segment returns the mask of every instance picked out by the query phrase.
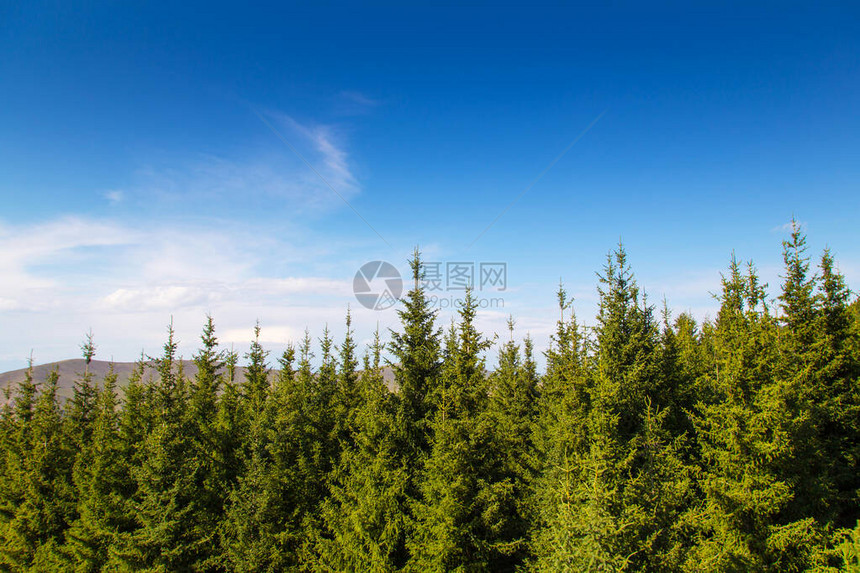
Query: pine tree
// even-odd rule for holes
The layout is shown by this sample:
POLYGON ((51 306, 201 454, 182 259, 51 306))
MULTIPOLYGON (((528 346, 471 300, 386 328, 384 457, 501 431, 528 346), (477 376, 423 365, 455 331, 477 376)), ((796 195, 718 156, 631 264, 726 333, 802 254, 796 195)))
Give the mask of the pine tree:
POLYGON ((78 518, 71 526, 66 535, 76 571, 86 572, 110 569, 115 563, 112 550, 122 534, 129 534, 135 529, 135 523, 129 502, 134 492, 134 486, 130 471, 129 459, 125 457, 127 450, 121 439, 120 428, 120 414, 117 410, 119 401, 116 392, 117 377, 112 365, 103 382, 103 388, 98 397, 96 417, 93 432, 90 464, 86 469, 86 480, 78 483, 78 518))
POLYGON ((493 445, 492 418, 487 412, 489 399, 488 378, 482 354, 492 344, 478 333, 474 323, 478 303, 468 289, 459 313, 461 322, 448 333, 437 410, 431 426, 430 454, 424 466, 420 483, 421 499, 415 508, 416 530, 409 547, 413 557, 409 565, 412 570, 495 569, 504 561, 496 543, 504 525, 504 517, 498 510, 508 504, 506 485, 500 478, 501 460, 492 454, 493 445))
POLYGON ((820 310, 817 322, 819 338, 816 349, 820 355, 818 378, 820 390, 816 411, 822 458, 825 462, 824 472, 828 476, 831 489, 825 519, 832 520, 834 527, 851 528, 860 520, 860 418, 860 327, 860 299, 854 302, 855 318, 852 325, 850 294, 842 274, 836 270, 834 261, 829 251, 825 251, 820 262, 821 276, 820 289, 817 295, 820 310))
POLYGON ((214 532, 207 530, 199 521, 199 515, 195 472, 197 468, 192 456, 193 446, 191 441, 192 429, 187 421, 188 394, 187 385, 176 357, 177 344, 171 323, 162 356, 153 360, 159 376, 154 395, 156 414, 154 426, 143 445, 142 465, 134 469, 139 499, 136 513, 141 527, 134 532, 130 551, 123 555, 127 567, 169 570, 188 570, 204 568, 214 532))
MULTIPOLYGON (((589 570, 616 569, 673 570, 679 567, 685 552, 683 532, 676 527, 689 501, 689 479, 679 453, 678 438, 670 433, 667 419, 674 404, 661 371, 658 327, 653 318, 653 308, 643 299, 629 267, 622 247, 610 256, 600 281, 600 302, 593 360, 586 370, 585 448, 578 447, 575 440, 562 440, 554 449, 561 453, 547 470, 554 479, 548 487, 556 509, 544 523, 545 530, 538 535, 536 568, 543 570, 589 570)), ((574 425, 577 417, 569 415, 574 425)))
POLYGON ((535 558, 534 567, 541 570, 562 570, 570 565, 574 551, 572 534, 577 511, 574 494, 575 476, 574 472, 578 460, 584 456, 587 445, 586 421, 590 407, 590 398, 586 373, 588 342, 577 322, 572 306, 572 301, 560 284, 557 294, 560 317, 549 348, 546 353, 547 370, 539 390, 538 404, 539 409, 533 433, 535 452, 533 464, 537 475, 530 501, 533 516, 532 549, 535 558))
POLYGON ((332 474, 328 495, 322 505, 323 532, 316 541, 314 565, 320 570, 385 572, 399 570, 405 563, 406 517, 406 489, 409 469, 398 455, 395 428, 396 412, 393 397, 387 389, 381 367, 382 345, 377 331, 369 353, 365 355, 363 369, 357 381, 357 406, 352 426, 352 437, 344 446, 339 463, 332 474))
POLYGON ((528 555, 528 538, 532 522, 529 494, 534 484, 537 469, 534 457, 533 429, 536 420, 538 377, 534 360, 532 339, 525 337, 523 356, 513 339, 514 323, 512 317, 508 322, 510 338, 499 351, 498 366, 490 379, 488 421, 492 437, 489 449, 493 458, 493 476, 488 485, 493 491, 492 513, 487 513, 493 532, 491 545, 493 553, 492 566, 493 570, 513 570, 523 563, 528 555))
POLYGON ((424 275, 419 252, 416 248, 410 261, 413 285, 403 300, 404 309, 397 310, 403 332, 392 331, 389 346, 394 358, 391 364, 398 389, 397 398, 398 407, 397 426, 400 433, 402 455, 406 458, 410 467, 420 468, 420 458, 429 451, 429 426, 435 413, 434 397, 440 371, 440 332, 435 325, 436 314, 426 297, 422 282, 424 275))
POLYGON ((63 535, 74 515, 74 489, 70 478, 75 456, 65 448, 60 407, 57 397, 58 372, 52 369, 34 401, 35 388, 30 373, 20 387, 20 393, 16 402, 16 421, 20 424, 18 434, 18 466, 11 478, 17 480, 20 494, 13 514, 3 528, 0 552, 0 565, 9 570, 47 570, 63 568, 67 560, 63 552, 63 535))
POLYGON ((781 515, 788 507, 794 495, 791 481, 787 481, 785 469, 791 461, 792 430, 791 415, 785 411, 784 386, 777 375, 777 327, 765 302, 765 292, 751 264, 746 275, 742 275, 738 263, 733 259, 728 277, 724 277, 720 309, 714 334, 714 371, 710 374, 717 396, 715 403, 706 406, 696 424, 702 458, 700 486, 706 499, 697 521, 701 531, 698 546, 692 556, 695 566, 706 571, 796 570, 807 562, 809 549, 819 543, 811 520, 795 520, 781 515))

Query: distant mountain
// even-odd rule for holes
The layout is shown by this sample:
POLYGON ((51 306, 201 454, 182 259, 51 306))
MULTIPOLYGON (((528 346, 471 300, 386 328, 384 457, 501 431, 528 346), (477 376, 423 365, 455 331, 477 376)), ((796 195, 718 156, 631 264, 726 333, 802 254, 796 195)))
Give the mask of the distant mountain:
MULTIPOLYGON (((66 399, 72 396, 72 391, 75 381, 81 377, 86 367, 84 359, 71 359, 62 361, 33 366, 33 373, 34 381, 38 384, 44 381, 49 373, 56 367, 59 373, 58 394, 61 399, 66 399)), ((126 385, 136 365, 136 362, 114 362, 113 367, 118 376, 118 384, 121 388, 126 385)), ((19 381, 23 381, 27 368, 0 373, 0 388, 5 388, 10 385, 15 386, 19 381)), ((93 360, 88 367, 95 381, 99 385, 109 370, 110 362, 106 361, 93 360)), ((182 363, 186 377, 190 378, 196 375, 197 369, 193 361, 183 359, 182 363)), ((392 368, 385 366, 383 373, 389 388, 394 388, 392 368)), ((157 377, 157 372, 154 368, 147 366, 144 375, 145 380, 150 376, 157 377)), ((243 380, 245 371, 244 367, 238 367, 236 374, 237 382, 243 380)), ((272 370, 269 376, 273 379, 277 374, 278 370, 272 370)))

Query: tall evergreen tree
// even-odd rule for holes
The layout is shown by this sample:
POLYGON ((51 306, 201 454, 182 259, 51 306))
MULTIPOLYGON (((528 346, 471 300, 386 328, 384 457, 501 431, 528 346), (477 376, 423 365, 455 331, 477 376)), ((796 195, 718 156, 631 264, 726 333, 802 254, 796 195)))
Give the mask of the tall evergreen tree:
POLYGON ((860 311, 860 299, 854 302, 855 318, 852 325, 850 298, 850 292, 829 251, 825 251, 820 262, 821 275, 820 288, 817 296, 819 305, 817 349, 820 355, 818 382, 820 389, 816 410, 822 457, 825 462, 824 470, 830 481, 826 519, 832 520, 834 527, 851 528, 860 520, 860 311))
POLYGON ((398 310, 402 332, 391 331, 390 349, 393 355, 392 367, 398 391, 397 395, 398 413, 397 427, 401 435, 401 450, 411 467, 419 468, 420 458, 429 451, 429 427, 435 413, 434 400, 441 368, 440 357, 440 346, 441 334, 435 325, 436 313, 427 299, 423 283, 424 273, 419 252, 416 248, 410 261, 413 285, 402 301, 405 308, 398 310))
POLYGON ((32 421, 36 406, 37 388, 33 378, 33 365, 32 357, 22 379, 17 384, 15 390, 6 392, 10 399, 3 407, 3 478, 0 482, 0 541, 0 563, 5 568, 11 570, 20 569, 24 567, 29 558, 29 554, 10 541, 16 537, 16 514, 26 499, 29 467, 28 457, 33 448, 33 432, 32 421))
POLYGON ((396 416, 395 403, 385 383, 381 362, 382 345, 377 331, 369 353, 365 355, 363 369, 357 381, 357 406, 352 426, 354 432, 351 439, 344 445, 339 463, 333 472, 327 497, 322 505, 324 532, 316 541, 316 565, 320 570, 386 572, 399 570, 406 561, 405 545, 406 535, 405 513, 406 491, 409 469, 398 455, 395 425, 396 416))
POLYGON ((488 485, 495 490, 496 505, 493 509, 493 568, 512 570, 524 562, 528 555, 528 539, 533 518, 529 497, 533 487, 538 468, 534 458, 534 428, 537 412, 538 377, 533 354, 533 343, 530 337, 525 337, 523 354, 513 339, 514 323, 511 317, 508 322, 510 338, 500 349, 497 370, 491 375, 487 416, 492 436, 490 447, 494 461, 493 480, 488 485))
POLYGON ((186 382, 176 355, 177 344, 171 322, 162 356, 153 360, 159 376, 155 390, 155 424, 144 442, 142 463, 135 471, 139 499, 136 511, 140 527, 134 532, 130 551, 124 554, 127 567, 162 570, 198 570, 206 568, 213 531, 207 530, 199 520, 197 489, 195 485, 197 468, 193 456, 192 429, 187 420, 188 395, 186 382))
POLYGON ((513 540, 506 538, 507 511, 513 507, 508 483, 504 480, 502 453, 496 450, 491 417, 488 411, 489 397, 489 380, 482 354, 493 343, 481 336, 475 325, 477 302, 469 289, 459 312, 460 320, 447 336, 438 406, 431 428, 431 450, 421 477, 420 488, 422 496, 415 509, 416 531, 411 543, 412 561, 409 566, 414 570, 484 569, 498 570, 510 565, 505 545, 513 540))
POLYGON ((776 342, 778 353, 773 382, 763 390, 769 393, 775 408, 783 411, 777 422, 790 451, 779 460, 785 463, 774 468, 775 476, 792 487, 792 498, 780 512, 779 523, 806 518, 823 518, 823 504, 827 503, 829 484, 828 476, 824 475, 825 460, 822 445, 820 405, 827 397, 819 376, 824 358, 817 343, 819 336, 819 305, 815 295, 817 277, 809 275, 809 259, 806 255, 806 239, 797 223, 793 220, 790 240, 783 242, 784 276, 779 298, 781 311, 778 322, 779 328, 776 342))
MULTIPOLYGON (((81 345, 81 349, 84 360, 84 370, 74 382, 72 397, 66 407, 65 419, 69 436, 72 441, 71 445, 75 450, 83 453, 87 452, 92 436, 97 410, 96 406, 98 390, 90 370, 90 365, 96 354, 96 346, 93 338, 93 334, 90 330, 86 335, 85 341, 81 345)), ((89 461, 85 456, 79 456, 78 466, 86 465, 89 461)))
POLYGON ((13 514, 3 527, 0 554, 0 565, 11 571, 36 570, 53 570, 64 567, 66 560, 63 552, 64 532, 74 518, 74 488, 70 478, 75 455, 67 449, 63 433, 61 411, 57 396, 58 373, 55 368, 48 375, 35 400, 31 374, 20 387, 21 393, 16 404, 19 425, 18 440, 18 466, 10 478, 18 481, 20 497, 13 514))
MULTIPOLYGON (((295 351, 289 346, 279 359, 280 369, 261 410, 252 419, 243 468, 231 493, 226 519, 222 531, 230 570, 255 571, 283 570, 297 564, 296 553, 299 539, 295 522, 295 479, 290 479, 296 468, 279 466, 276 462, 276 452, 294 451, 295 443, 277 441, 288 437, 279 433, 278 418, 285 413, 283 409, 292 407, 296 380, 293 366, 295 351)), ((258 380, 266 369, 259 366, 265 361, 265 354, 260 347, 251 352, 258 380)))
POLYGON ((356 356, 356 345, 352 323, 351 313, 348 309, 346 319, 346 334, 338 352, 338 372, 337 385, 334 406, 335 435, 338 451, 353 445, 354 436, 357 431, 356 424, 356 418, 360 405, 361 393, 358 381, 359 375, 357 371, 358 365, 358 360, 356 356))
POLYGON ((570 443, 555 446, 565 454, 549 470, 557 476, 553 499, 559 508, 539 539, 536 567, 540 569, 596 570, 607 569, 673 570, 679 568, 684 556, 684 534, 676 527, 689 499, 689 481, 686 469, 680 458, 678 439, 669 432, 667 421, 672 405, 661 370, 658 329, 653 317, 653 309, 642 297, 627 263, 625 251, 620 247, 609 259, 600 280, 600 303, 595 336, 596 348, 592 363, 586 370, 587 415, 585 448, 581 449, 570 443))
POLYGON ((191 495, 195 504, 193 521, 199 533, 201 545, 199 561, 196 567, 201 570, 223 570, 223 549, 220 544, 219 529, 225 513, 224 508, 230 487, 228 461, 221 447, 218 423, 218 395, 221 387, 226 353, 218 348, 214 322, 208 314, 200 339, 202 345, 192 358, 197 371, 189 384, 187 418, 182 424, 190 433, 189 453, 191 457, 189 469, 192 473, 191 495))
POLYGON ((574 494, 576 460, 585 455, 587 440, 586 421, 590 407, 589 380, 586 375, 588 342, 576 320, 571 300, 560 284, 557 294, 560 317, 546 353, 547 370, 539 390, 538 413, 533 433, 535 452, 533 464, 537 474, 531 500, 534 527, 532 545, 535 569, 550 570, 562 570, 572 562, 573 555, 572 534, 577 511, 574 494))
POLYGON ((84 572, 108 570, 117 566, 116 555, 111 551, 120 543, 118 536, 132 532, 135 527, 133 507, 128 504, 135 490, 126 447, 122 441, 120 430, 119 400, 116 392, 117 376, 111 364, 97 402, 97 415, 94 426, 90 466, 86 467, 86 480, 78 483, 78 518, 71 526, 66 536, 76 571, 84 572))
POLYGON ((809 550, 818 543, 810 520, 795 520, 781 516, 795 495, 784 471, 791 459, 792 432, 791 415, 785 411, 784 388, 777 374, 777 325, 765 302, 765 290, 751 264, 745 276, 734 259, 728 277, 723 278, 721 305, 714 334, 714 370, 711 375, 717 398, 714 403, 706 406, 696 423, 702 462, 700 486, 704 494, 704 506, 696 522, 702 532, 692 559, 704 571, 739 571, 794 570, 805 567, 809 558, 809 550))

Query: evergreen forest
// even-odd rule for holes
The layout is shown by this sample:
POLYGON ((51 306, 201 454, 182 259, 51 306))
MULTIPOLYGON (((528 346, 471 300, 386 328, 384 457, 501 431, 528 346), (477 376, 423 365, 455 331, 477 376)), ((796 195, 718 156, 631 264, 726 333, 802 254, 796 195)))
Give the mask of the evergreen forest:
MULTIPOLYGON (((417 249, 411 261, 412 286, 399 302, 399 327, 376 334, 369 348, 360 348, 347 311, 345 338, 335 340, 326 328, 274 357, 259 343, 260 325, 246 355, 220 347, 214 321, 207 317, 194 358, 195 374, 185 374, 171 325, 158 357, 142 357, 128 384, 119 384, 115 372, 98 379, 87 370, 76 378, 71 399, 59 399, 57 372, 36 381, 31 372, 5 389, 0 418, 0 571, 151 571, 155 572, 396 571, 638 571, 669 572, 860 571, 860 306, 830 253, 809 254, 804 233, 796 224, 784 247, 780 285, 764 285, 754 265, 732 258, 722 277, 716 316, 703 322, 651 302, 639 288, 623 246, 611 252, 598 276, 599 313, 584 329, 564 288, 558 287, 558 323, 548 348, 539 349, 509 321, 509 331, 490 336, 476 328, 478 304, 468 292, 454 322, 443 325, 421 285, 422 265, 417 249), (382 375, 390 367, 393 385, 382 375)), ((81 345, 88 364, 97 350, 90 336, 81 345)))

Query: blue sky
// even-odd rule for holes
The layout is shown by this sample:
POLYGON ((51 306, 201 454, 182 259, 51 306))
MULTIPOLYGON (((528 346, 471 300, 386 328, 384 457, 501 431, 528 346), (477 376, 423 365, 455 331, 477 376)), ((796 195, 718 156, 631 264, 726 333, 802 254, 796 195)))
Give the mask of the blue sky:
POLYGON ((225 6, 215 3, 145 4, 12 2, 0 7, 0 320, 0 369, 21 367, 32 349, 37 362, 73 357, 86 329, 93 328, 102 358, 122 360, 157 351, 172 315, 187 357, 193 350, 206 311, 213 314, 224 342, 245 349, 255 320, 261 320, 265 342, 276 352, 308 326, 316 338, 326 322, 340 336, 346 306, 351 304, 360 339, 396 323, 394 312, 365 310, 352 298, 352 278, 362 262, 387 259, 402 269, 415 244, 433 261, 505 261, 509 269, 503 307, 481 313, 487 331, 501 331, 508 313, 543 346, 554 325, 554 292, 561 277, 577 299, 576 309, 586 323, 594 316, 595 278, 608 250, 623 239, 640 281, 655 302, 666 296, 673 310, 713 316, 712 293, 732 253, 755 260, 771 287, 777 287, 784 225, 793 215, 807 227, 813 255, 829 244, 853 287, 860 282, 858 229, 860 165, 860 10, 849 3, 686 4, 547 7, 490 6, 402 8, 391 3, 362 9, 342 4, 225 6))

